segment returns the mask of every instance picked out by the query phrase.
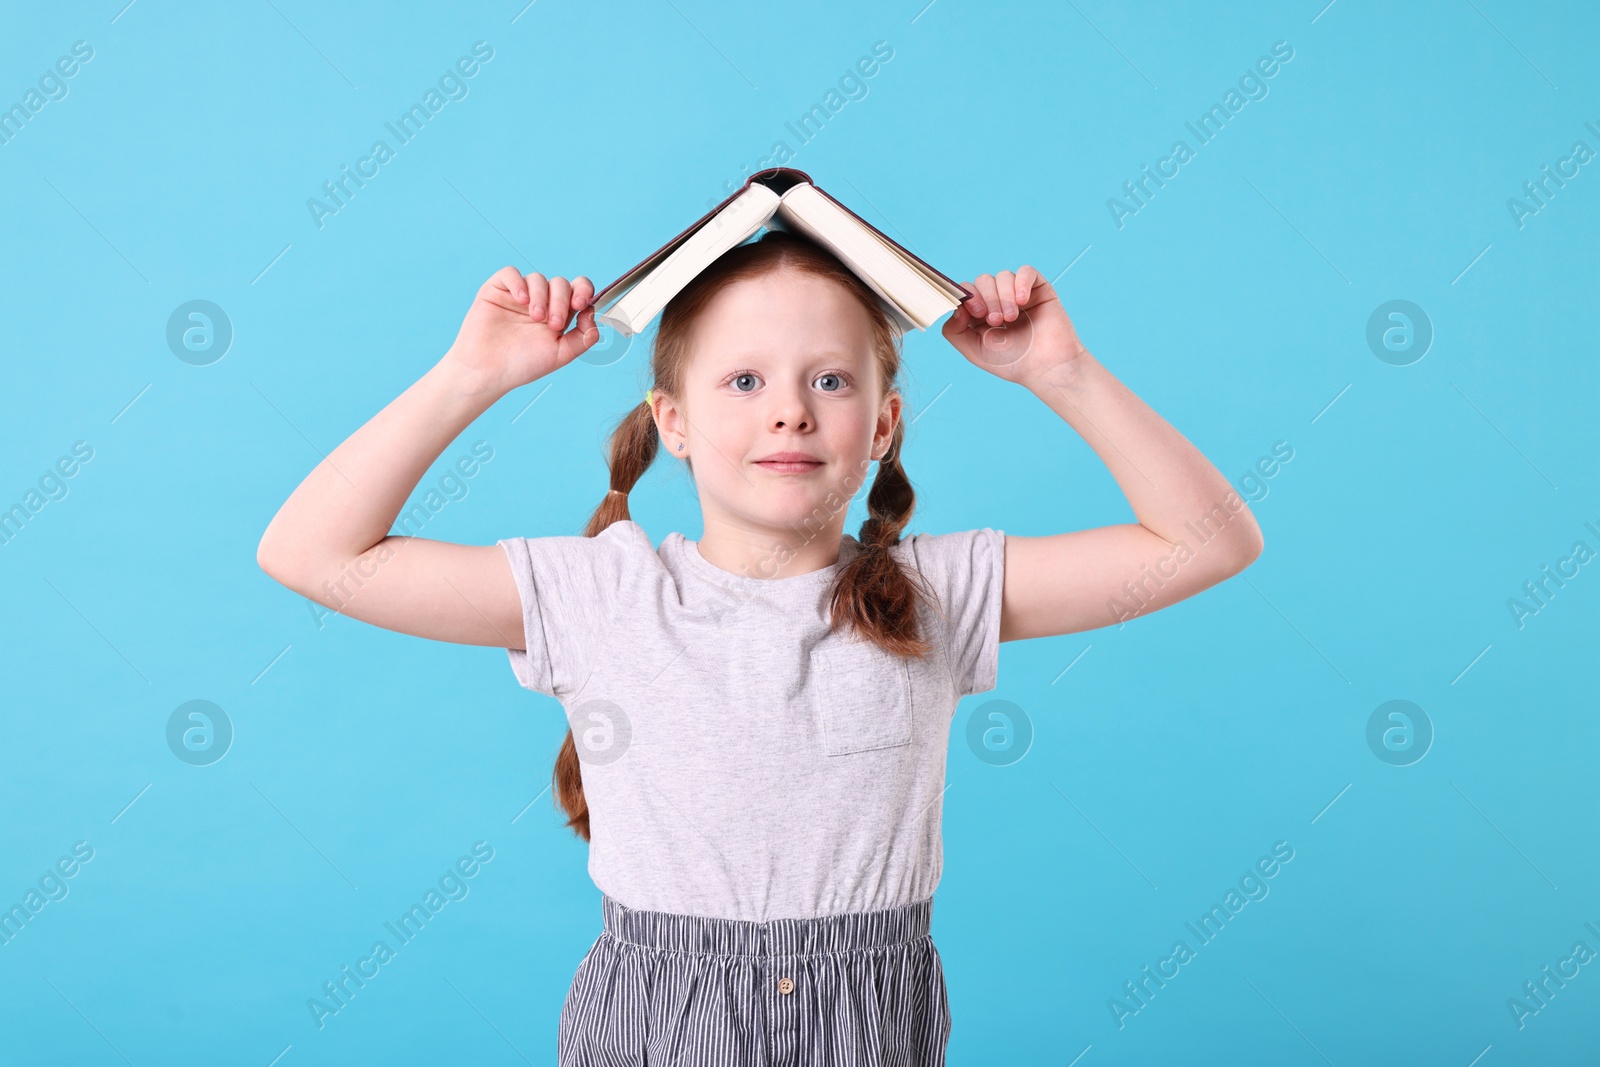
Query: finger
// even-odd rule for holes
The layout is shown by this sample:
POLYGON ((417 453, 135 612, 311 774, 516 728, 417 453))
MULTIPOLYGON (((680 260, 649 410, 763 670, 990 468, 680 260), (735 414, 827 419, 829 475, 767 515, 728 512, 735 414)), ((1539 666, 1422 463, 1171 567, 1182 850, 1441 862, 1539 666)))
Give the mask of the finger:
POLYGON ((944 320, 944 325, 939 326, 939 331, 950 344, 957 344, 974 318, 958 306, 954 314, 944 320))
POLYGON ((575 359, 600 340, 600 332, 594 318, 594 308, 586 307, 579 312, 574 328, 562 336, 559 343, 559 349, 563 363, 575 359))
POLYGON ((963 288, 967 289, 971 295, 963 305, 971 316, 981 321, 987 314, 988 309, 975 283, 963 283, 963 288))
POLYGON ((998 326, 1003 320, 1003 312, 994 276, 986 273, 979 276, 976 283, 982 296, 986 309, 985 317, 989 325, 998 326))
POLYGON ((1024 265, 1017 270, 1015 286, 1017 302, 1022 308, 1027 306, 1035 284, 1039 277, 1038 273, 1030 266, 1024 265))
POLYGON ((941 328, 941 333, 950 344, 965 355, 973 342, 973 335, 969 332, 974 320, 963 308, 958 308, 941 328))
POLYGON ((1006 322, 1014 321, 1018 315, 1018 305, 1015 293, 1015 274, 1008 270, 1003 270, 998 275, 996 281, 1003 317, 1006 322))
POLYGON ((502 290, 516 303, 524 303, 527 298, 527 287, 520 272, 514 267, 506 266, 494 273, 485 285, 486 290, 502 290))
POLYGON ((572 313, 570 306, 571 294, 571 284, 565 277, 557 276, 549 280, 549 302, 546 320, 548 326, 558 332, 564 331, 572 313))
POLYGON ((969 329, 972 322, 972 317, 966 309, 966 304, 957 306, 943 331, 947 337, 952 337, 969 329))
POLYGON ((573 281, 573 292, 571 304, 574 311, 580 311, 592 303, 595 292, 594 284, 587 276, 579 275, 573 281))
POLYGON ((548 301, 548 283, 544 275, 538 272, 534 272, 527 275, 525 279, 529 290, 530 296, 528 303, 530 320, 534 322, 540 322, 544 320, 548 301))

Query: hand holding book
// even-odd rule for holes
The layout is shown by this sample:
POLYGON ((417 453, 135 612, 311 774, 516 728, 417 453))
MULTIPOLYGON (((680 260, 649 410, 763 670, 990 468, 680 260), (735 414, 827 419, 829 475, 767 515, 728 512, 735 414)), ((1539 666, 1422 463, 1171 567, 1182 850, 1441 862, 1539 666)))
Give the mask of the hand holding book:
POLYGON ((445 359, 483 391, 506 392, 544 376, 574 360, 600 339, 592 303, 594 284, 583 274, 571 281, 561 276, 548 277, 536 272, 524 276, 508 265, 491 276, 479 290, 445 359), (577 324, 567 330, 575 312, 577 324))
POLYGON ((960 285, 862 219, 795 169, 776 168, 752 175, 738 191, 596 294, 590 279, 522 275, 512 266, 498 271, 480 289, 445 360, 482 391, 508 391, 566 365, 600 340, 596 319, 630 336, 643 328, 672 297, 721 254, 763 227, 798 230, 827 247, 875 291, 902 330, 923 329, 950 311, 941 333, 970 361, 1004 379, 1027 386, 1086 354, 1051 285, 1027 265, 960 285), (576 327, 566 329, 576 312, 576 327))
POLYGON ((941 333, 969 361, 1003 379, 1030 387, 1057 369, 1068 366, 1086 353, 1051 284, 1026 264, 1017 270, 981 275, 973 282, 962 285, 971 295, 958 306, 942 328, 941 333))

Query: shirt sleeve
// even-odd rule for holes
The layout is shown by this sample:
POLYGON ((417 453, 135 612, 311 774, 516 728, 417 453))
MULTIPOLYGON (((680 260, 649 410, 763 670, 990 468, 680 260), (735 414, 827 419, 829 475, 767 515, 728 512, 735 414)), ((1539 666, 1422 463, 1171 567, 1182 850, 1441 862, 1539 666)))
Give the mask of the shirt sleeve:
POLYGON ((559 536, 502 539, 497 542, 506 554, 521 603, 523 622, 523 648, 507 648, 511 669, 521 686, 555 698, 578 690, 588 676, 593 654, 608 633, 629 554, 650 546, 642 528, 630 522, 615 522, 595 537, 559 536))
POLYGON ((934 615, 943 630, 943 644, 951 675, 959 697, 993 690, 998 683, 999 638, 1004 575, 1004 531, 985 528, 945 534, 918 534, 910 539, 916 564, 935 592, 939 602, 934 615))

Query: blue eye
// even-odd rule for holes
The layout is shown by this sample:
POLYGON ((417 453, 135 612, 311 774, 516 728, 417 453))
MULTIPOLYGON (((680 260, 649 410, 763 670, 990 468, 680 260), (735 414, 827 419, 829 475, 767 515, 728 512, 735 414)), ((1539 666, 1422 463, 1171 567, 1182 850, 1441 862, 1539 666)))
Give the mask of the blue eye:
MULTIPOLYGON (((835 383, 831 388, 823 385, 822 390, 828 392, 837 392, 848 386, 849 382, 842 374, 835 372, 826 372, 814 380, 814 384, 832 379, 835 383)), ((751 379, 755 382, 760 382, 760 377, 756 372, 746 371, 737 373, 727 379, 725 383, 733 385, 736 391, 743 393, 751 392, 757 387, 752 383, 749 389, 741 388, 738 383, 744 379, 751 379)))

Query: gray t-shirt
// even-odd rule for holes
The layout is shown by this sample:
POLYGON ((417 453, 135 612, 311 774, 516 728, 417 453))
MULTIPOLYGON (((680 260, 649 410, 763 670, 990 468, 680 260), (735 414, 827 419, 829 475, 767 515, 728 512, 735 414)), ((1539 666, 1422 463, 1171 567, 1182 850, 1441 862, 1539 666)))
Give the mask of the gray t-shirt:
POLYGON ((695 544, 674 531, 655 550, 642 526, 625 519, 596 535, 501 539, 521 598, 525 649, 508 649, 511 667, 521 685, 561 701, 578 747, 591 834, 588 870, 597 887, 630 908, 755 921, 883 909, 930 898, 942 872, 941 814, 950 726, 959 699, 996 686, 1004 559, 1004 532, 992 529, 906 537, 891 552, 926 577, 944 611, 921 605, 923 633, 936 647, 922 660, 898 658, 848 631, 829 632, 827 593, 835 574, 862 548, 853 537, 842 538, 840 563, 811 573, 771 580, 734 574, 704 560, 695 544))

